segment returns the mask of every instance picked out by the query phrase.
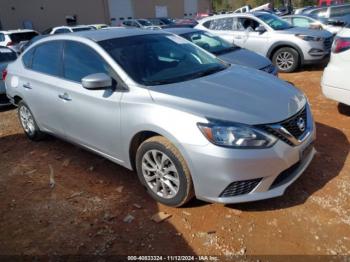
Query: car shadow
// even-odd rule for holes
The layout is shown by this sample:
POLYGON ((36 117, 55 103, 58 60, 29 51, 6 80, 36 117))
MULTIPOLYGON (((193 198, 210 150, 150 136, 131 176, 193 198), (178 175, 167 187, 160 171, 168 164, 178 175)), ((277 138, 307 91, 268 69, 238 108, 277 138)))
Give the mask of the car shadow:
POLYGON ((54 138, 35 143, 28 140, 23 133, 0 137, 0 244, 0 254, 15 255, 105 255, 109 256, 118 255, 195 255, 195 253, 183 236, 172 224, 172 217, 159 223, 154 222, 151 218, 160 211, 159 205, 151 198, 140 184, 135 173, 94 154, 65 142, 54 138))
POLYGON ((247 203, 227 205, 227 207, 237 209, 244 211, 263 211, 287 208, 303 204, 311 195, 320 190, 330 181, 336 177, 341 171, 346 161, 350 146, 347 138, 342 131, 321 123, 317 123, 317 138, 315 144, 315 146, 317 153, 307 170, 288 188, 283 196, 276 198, 265 200, 247 203))
POLYGON ((12 105, 7 105, 9 106, 4 106, 0 107, 0 112, 4 112, 16 109, 16 107, 12 105))
POLYGON ((346 116, 350 116, 350 106, 348 105, 344 105, 346 104, 339 103, 338 106, 338 112, 343 115, 346 116))

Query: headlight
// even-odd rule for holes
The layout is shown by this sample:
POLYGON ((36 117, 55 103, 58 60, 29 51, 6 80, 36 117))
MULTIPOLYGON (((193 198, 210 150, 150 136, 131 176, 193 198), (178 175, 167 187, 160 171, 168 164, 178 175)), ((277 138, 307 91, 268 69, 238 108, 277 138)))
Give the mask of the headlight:
POLYGON ((307 36, 309 35, 296 34, 295 36, 305 41, 314 41, 318 42, 323 41, 323 38, 321 37, 307 36))
POLYGON ((258 149, 271 147, 277 140, 277 138, 251 126, 238 124, 220 125, 222 124, 208 124, 198 123, 198 126, 206 138, 215 145, 227 147, 247 149, 250 148, 254 148, 258 149))

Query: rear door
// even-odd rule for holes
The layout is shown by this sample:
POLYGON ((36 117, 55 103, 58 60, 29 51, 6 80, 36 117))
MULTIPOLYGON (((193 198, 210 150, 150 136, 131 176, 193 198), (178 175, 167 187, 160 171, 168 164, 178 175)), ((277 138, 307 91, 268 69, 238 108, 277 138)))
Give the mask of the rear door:
POLYGON ((64 108, 64 117, 60 120, 65 129, 66 136, 70 140, 113 157, 120 160, 118 151, 120 140, 119 136, 120 132, 120 101, 123 93, 115 91, 111 89, 101 90, 89 90, 84 88, 81 83, 81 79, 91 74, 100 73, 104 73, 116 79, 116 74, 109 65, 94 49, 87 45, 79 42, 71 41, 65 41, 64 48, 63 75, 64 79, 61 84, 62 88, 60 95, 62 98, 60 102, 62 108, 64 108))
POLYGON ((50 41, 36 46, 28 50, 24 55, 22 61, 24 64, 25 68, 19 78, 19 88, 21 88, 24 95, 24 100, 28 105, 35 117, 41 128, 43 128, 60 136, 64 136, 64 132, 61 124, 61 120, 63 116, 59 98, 58 97, 59 93, 62 92, 62 87, 60 79, 62 75, 62 53, 63 41, 50 41))
POLYGON ((207 22, 202 25, 206 27, 207 27, 209 31, 221 37, 232 44, 234 41, 234 37, 235 33, 233 30, 233 26, 235 18, 233 17, 228 17, 224 18, 219 18, 211 20, 210 23, 207 22))

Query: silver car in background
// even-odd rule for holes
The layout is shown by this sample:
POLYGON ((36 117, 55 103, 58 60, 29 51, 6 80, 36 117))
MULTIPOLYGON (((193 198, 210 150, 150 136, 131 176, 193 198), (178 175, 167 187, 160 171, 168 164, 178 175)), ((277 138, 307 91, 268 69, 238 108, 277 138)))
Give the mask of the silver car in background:
POLYGON ((217 56, 221 59, 228 63, 251 67, 277 76, 278 72, 277 68, 273 65, 269 59, 256 53, 243 48, 237 46, 221 38, 206 31, 196 29, 188 28, 169 28, 171 29, 166 29, 168 32, 176 34, 190 41, 211 53, 217 56))
POLYGON ((38 140, 48 133, 77 144, 129 169, 136 170, 140 180, 154 199, 166 205, 181 206, 194 196, 210 202, 233 203, 259 200, 282 195, 288 186, 296 180, 310 164, 315 152, 313 145, 315 137, 314 121, 305 95, 290 84, 266 73, 250 68, 227 64, 185 39, 161 30, 110 29, 52 36, 37 41, 25 51, 17 61, 9 65, 6 83, 9 98, 17 106, 20 121, 27 136, 33 140, 38 140))
POLYGON ((307 64, 316 64, 322 61, 329 56, 333 40, 333 36, 330 32, 323 30, 315 30, 297 27, 292 26, 287 22, 274 15, 267 12, 251 12, 253 13, 235 14, 229 14, 214 16, 202 19, 196 27, 197 29, 206 30, 221 37, 230 42, 269 58, 280 72, 293 72, 300 66, 307 64))
POLYGON ((7 99, 5 84, 3 80, 3 78, 5 78, 7 73, 6 69, 7 65, 17 59, 17 55, 15 51, 9 48, 0 46, 0 107, 7 106, 11 104, 8 98, 7 99))

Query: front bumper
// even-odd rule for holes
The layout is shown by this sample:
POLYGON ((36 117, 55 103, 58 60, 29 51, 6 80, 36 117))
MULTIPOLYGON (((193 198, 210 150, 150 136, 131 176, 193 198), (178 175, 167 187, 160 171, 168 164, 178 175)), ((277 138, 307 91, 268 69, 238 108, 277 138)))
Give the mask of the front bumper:
MULTIPOLYGON (((226 203, 224 204, 247 202, 271 198, 281 196, 285 191, 304 171, 308 167, 316 152, 313 145, 316 135, 314 124, 312 121, 312 126, 308 135, 302 143, 296 146, 291 146, 280 140, 272 148, 262 149, 233 149, 220 147, 210 144, 204 146, 186 146, 187 155, 190 157, 189 163, 195 190, 196 198, 211 202, 226 203), (223 193, 234 183, 243 181, 257 181, 250 190, 250 192, 238 195, 231 196, 223 193), (308 149, 306 153, 302 155, 306 148, 308 149)), ((234 185, 240 189, 244 189, 248 185, 234 185)))

